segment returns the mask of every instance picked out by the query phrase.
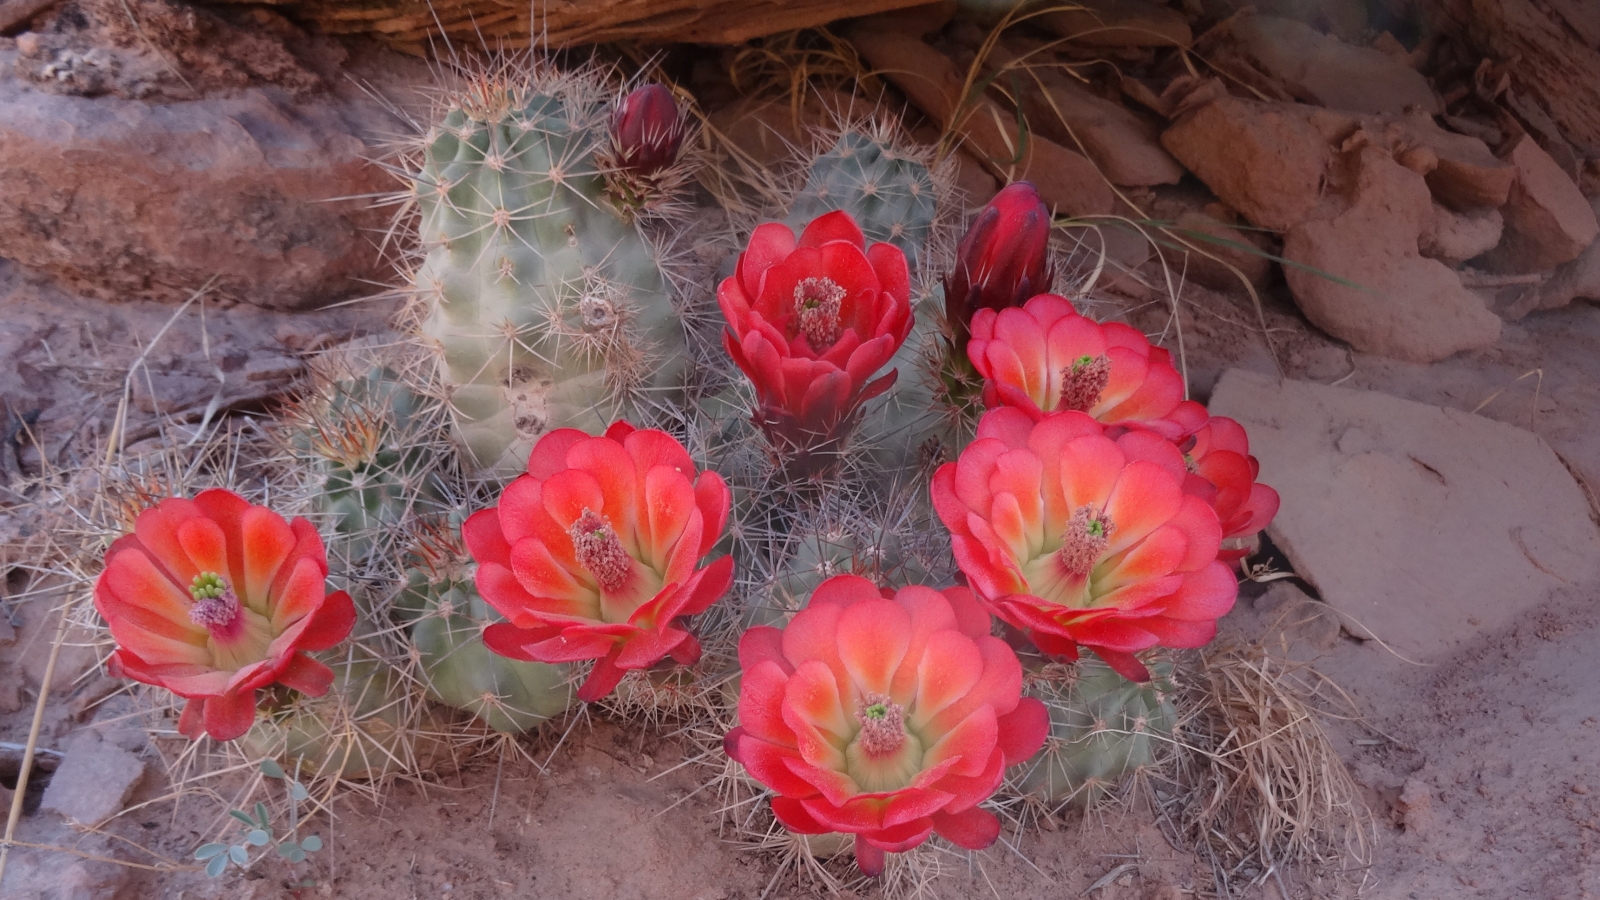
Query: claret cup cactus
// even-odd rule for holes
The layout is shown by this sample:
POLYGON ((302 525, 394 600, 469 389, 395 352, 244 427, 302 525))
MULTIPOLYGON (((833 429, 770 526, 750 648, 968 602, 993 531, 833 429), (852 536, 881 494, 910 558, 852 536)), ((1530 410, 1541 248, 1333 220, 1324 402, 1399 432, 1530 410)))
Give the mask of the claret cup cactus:
POLYGON ((599 73, 589 68, 565 74, 532 65, 525 70, 475 78, 466 90, 452 96, 438 124, 424 137, 410 171, 422 260, 413 277, 425 335, 438 349, 456 434, 471 465, 504 478, 516 475, 539 436, 563 426, 597 433, 619 418, 649 424, 683 394, 690 368, 686 330, 694 319, 677 293, 671 259, 672 224, 655 214, 659 191, 680 181, 667 158, 678 150, 680 128, 671 96, 651 91, 611 108, 599 73))

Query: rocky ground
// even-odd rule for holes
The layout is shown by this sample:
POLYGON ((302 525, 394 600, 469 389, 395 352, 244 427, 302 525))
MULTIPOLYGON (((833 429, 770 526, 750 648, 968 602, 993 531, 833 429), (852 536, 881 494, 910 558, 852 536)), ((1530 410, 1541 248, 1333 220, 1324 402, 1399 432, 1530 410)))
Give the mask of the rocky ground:
MULTIPOLYGON (((975 208, 1009 178, 1028 177, 1073 225, 1062 233, 1092 281, 1096 312, 1133 322, 1179 356, 1196 397, 1248 425, 1263 477, 1285 500, 1268 538, 1287 580, 1248 584, 1219 644, 1257 645, 1318 670, 1347 693, 1356 715, 1322 720, 1374 820, 1370 865, 1258 873, 1236 896, 1576 898, 1600 895, 1600 691, 1584 666, 1600 636, 1600 234, 1600 122, 1585 99, 1599 94, 1600 25, 1576 3, 1475 4, 1502 15, 1486 44, 1448 28, 1460 5, 1277 3, 1238 17, 1220 3, 1095 2, 1093 12, 1056 10, 987 41, 988 29, 945 3, 835 25, 836 43, 771 38, 762 53, 667 51, 662 64, 695 92, 714 129, 761 166, 839 110, 902 109, 917 135, 963 134, 954 173, 975 208), (761 87, 809 57, 817 73, 797 103, 761 87), (1565 71, 1551 68, 1550 38, 1514 38, 1530 15, 1564 35, 1565 71), (883 75, 856 85, 834 65, 843 47, 883 75), (992 87, 973 99, 964 89, 969 72, 992 87), (1031 129, 1019 154, 1018 110, 1031 129)), ((102 453, 247 424, 292 389, 315 350, 391 328, 392 301, 370 298, 395 280, 380 200, 395 184, 372 160, 408 129, 430 66, 363 38, 315 37, 268 7, 193 7, 175 0, 69 0, 0 31, 0 366, 0 609, 0 808, 7 808, 55 634, 59 583, 31 576, 25 482, 80 468, 102 453)), ((188 865, 195 847, 220 833, 244 775, 191 785, 172 741, 138 727, 134 701, 99 672, 93 633, 75 630, 55 664, 36 767, 0 894, 9 897, 663 897, 714 900, 811 895, 817 884, 782 868, 781 850, 750 851, 718 824, 721 799, 703 792, 684 736, 626 734, 602 723, 520 747, 499 746, 439 778, 341 798, 320 831, 329 849, 298 867, 272 858, 243 875, 212 880, 188 865)), ((1056 819, 977 856, 926 853, 918 879, 941 894, 1158 900, 1217 895, 1214 862, 1144 802, 1056 819)))

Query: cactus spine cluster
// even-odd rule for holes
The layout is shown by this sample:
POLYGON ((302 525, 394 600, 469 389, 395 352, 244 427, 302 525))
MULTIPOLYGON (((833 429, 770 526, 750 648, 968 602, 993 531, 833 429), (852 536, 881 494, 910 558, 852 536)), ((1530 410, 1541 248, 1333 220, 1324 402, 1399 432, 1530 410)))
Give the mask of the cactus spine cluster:
POLYGON ((1096 657, 1085 656, 1063 677, 1036 678, 1033 693, 1042 699, 1050 712, 1050 734, 1042 751, 1025 766, 1019 784, 1025 792, 1039 794, 1053 805, 1069 803, 1083 807, 1112 791, 1125 776, 1156 762, 1161 744, 1169 740, 1178 718, 1172 698, 1172 663, 1164 660, 1149 663, 1153 679, 1145 684, 1128 681, 1096 657))
POLYGON ((480 78, 451 104, 425 139, 411 176, 423 259, 414 276, 414 289, 424 302, 422 332, 437 346, 457 438, 473 467, 506 478, 520 471, 536 438, 555 427, 574 427, 596 434, 618 417, 644 425, 681 396, 690 375, 684 311, 669 275, 662 225, 607 189, 608 112, 600 78, 586 70, 576 73, 480 78))

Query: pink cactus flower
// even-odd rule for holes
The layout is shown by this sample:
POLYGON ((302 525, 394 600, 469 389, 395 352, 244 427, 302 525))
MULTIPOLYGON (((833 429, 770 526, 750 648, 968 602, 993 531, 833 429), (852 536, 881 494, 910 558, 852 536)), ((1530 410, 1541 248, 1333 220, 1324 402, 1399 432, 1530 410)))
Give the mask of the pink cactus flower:
POLYGON ((290 521, 227 490, 211 489, 192 499, 169 498, 138 514, 133 532, 116 540, 106 553, 106 566, 95 586, 94 603, 118 644, 108 663, 111 674, 158 686, 188 699, 178 725, 180 732, 194 740, 204 733, 221 742, 236 739, 248 731, 255 718, 258 690, 277 683, 311 696, 323 696, 334 679, 330 668, 306 654, 338 646, 351 632, 357 615, 349 594, 325 590, 328 569, 324 547, 316 529, 302 517, 290 521))
POLYGON ((755 386, 759 405, 755 418, 780 456, 803 461, 798 470, 810 475, 828 468, 856 423, 863 403, 883 393, 895 382, 895 370, 873 380, 906 340, 912 325, 908 268, 904 254, 890 243, 867 245, 861 231, 849 214, 839 211, 816 218, 797 239, 786 225, 771 223, 758 227, 738 262, 736 274, 720 284, 717 298, 729 325, 723 341, 729 355, 755 386))
POLYGON ((1065 297, 1042 293, 1018 308, 978 311, 974 317, 968 352, 973 365, 985 379, 984 398, 988 406, 1011 405, 1037 418, 1055 411, 1080 411, 1109 426, 1147 428, 1175 441, 1194 432, 1207 418, 1202 405, 1184 399, 1184 384, 1167 351, 1154 346, 1134 328, 1118 323, 1098 323, 1079 314, 1065 297))
POLYGON ((496 507, 474 513, 463 525, 463 539, 479 565, 475 582, 482 597, 509 620, 486 628, 483 641, 494 652, 515 659, 553 663, 597 660, 591 674, 577 693, 581 700, 596 701, 614 690, 626 670, 649 668, 667 655, 688 666, 701 655, 697 639, 680 625, 683 618, 703 612, 729 589, 734 571, 731 556, 700 566, 723 532, 732 498, 722 478, 714 472, 698 472, 685 448, 670 435, 617 421, 599 438, 574 429, 559 429, 543 436, 530 453, 527 472, 505 488, 496 507))
MULTIPOLYGON (((1220 521, 1224 541, 1244 539, 1257 534, 1269 524, 1279 510, 1280 498, 1275 490, 1257 482, 1259 463, 1249 452, 1248 435, 1239 423, 1227 417, 1211 417, 1192 437, 1184 460, 1194 474, 1188 490, 1204 497, 1211 503, 1220 521)), ((1219 557, 1228 563, 1243 558, 1248 550, 1224 547, 1219 557)))
POLYGON ((1004 642, 989 635, 991 621, 966 588, 907 587, 890 594, 862 577, 845 575, 825 580, 786 628, 754 627, 745 633, 738 648, 743 675, 739 704, 740 724, 725 737, 724 749, 756 779, 773 790, 772 811, 789 830, 804 834, 853 833, 858 867, 869 876, 882 872, 886 853, 913 849, 934 833, 962 847, 981 850, 996 841, 1001 827, 994 815, 978 806, 1000 786, 1006 767, 1026 760, 1040 748, 1048 730, 1048 712, 1037 699, 1021 697, 1022 671, 1017 657, 1004 642))
POLYGON ((932 498, 939 517, 951 531, 955 559, 974 590, 996 615, 1023 632, 1045 653, 1076 659, 1078 644, 1088 646, 1124 676, 1144 682, 1150 676, 1133 654, 1156 645, 1181 648, 1202 646, 1215 636, 1216 620, 1232 608, 1238 584, 1218 555, 1222 534, 1216 513, 1204 499, 1183 492, 1186 474, 1182 456, 1171 443, 1151 432, 1129 431, 1113 441, 1100 424, 1077 410, 1048 414, 1036 421, 1020 409, 1004 407, 985 413, 974 440, 954 463, 941 466, 932 481, 932 498))

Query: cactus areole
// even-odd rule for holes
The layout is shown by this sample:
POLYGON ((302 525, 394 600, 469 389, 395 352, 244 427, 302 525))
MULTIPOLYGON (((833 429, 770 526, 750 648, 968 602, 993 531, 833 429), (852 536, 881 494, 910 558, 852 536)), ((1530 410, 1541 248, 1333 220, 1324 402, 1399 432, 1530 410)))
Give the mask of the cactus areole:
POLYGON ((965 588, 905 587, 889 596, 864 577, 840 575, 823 582, 785 629, 762 626, 749 629, 740 641, 740 723, 724 738, 725 751, 774 792, 772 811, 789 830, 803 834, 854 834, 857 864, 868 876, 882 873, 886 852, 910 851, 934 833, 966 849, 985 849, 998 838, 1001 823, 978 805, 1000 787, 1006 768, 1028 759, 1043 743, 1048 727, 1048 712, 1039 700, 1021 697, 1022 669, 1014 651, 990 634, 989 617, 965 588))
POLYGON ((479 565, 475 580, 480 595, 509 621, 488 626, 482 639, 491 651, 514 659, 551 663, 597 660, 577 697, 590 702, 610 694, 627 670, 647 668, 669 655, 684 665, 699 659, 700 644, 682 625, 681 619, 702 612, 725 593, 732 583, 732 558, 723 556, 703 567, 699 564, 722 535, 732 496, 716 472, 698 472, 684 447, 669 435, 617 422, 600 438, 568 428, 549 433, 533 448, 525 474, 506 487, 496 507, 475 513, 463 524, 463 539, 479 565))
POLYGON ((355 622, 355 608, 348 593, 326 591, 328 566, 320 535, 304 518, 289 521, 226 490, 212 489, 190 499, 168 498, 138 515, 133 532, 114 541, 106 555, 106 568, 95 585, 94 602, 118 646, 107 664, 111 674, 166 688, 187 700, 178 729, 192 739, 204 734, 225 742, 244 735, 255 720, 257 691, 277 683, 311 696, 323 696, 333 680, 332 670, 306 653, 332 648, 347 638, 355 622))

